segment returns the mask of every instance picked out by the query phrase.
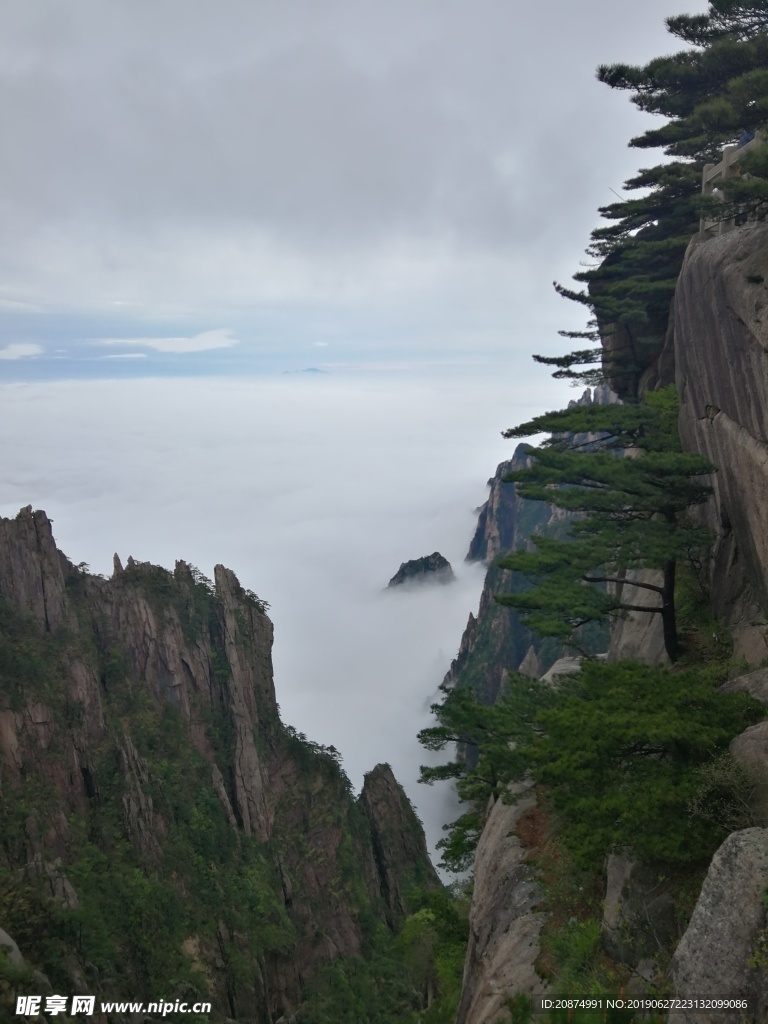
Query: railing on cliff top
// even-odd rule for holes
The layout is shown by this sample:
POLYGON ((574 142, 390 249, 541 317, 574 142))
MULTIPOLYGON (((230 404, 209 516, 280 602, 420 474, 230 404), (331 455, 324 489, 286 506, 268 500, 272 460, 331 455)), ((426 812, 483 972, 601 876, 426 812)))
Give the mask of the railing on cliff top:
MULTIPOLYGON (((765 142, 765 135, 758 130, 750 140, 739 144, 732 144, 724 147, 722 161, 718 164, 706 164, 703 169, 702 178, 702 194, 723 197, 717 184, 728 178, 740 174, 739 163, 742 157, 751 150, 757 148, 765 142)), ((712 237, 724 234, 732 230, 743 222, 735 217, 720 220, 703 218, 700 221, 700 231, 709 233, 712 237)), ((748 216, 745 221, 752 218, 748 216)))

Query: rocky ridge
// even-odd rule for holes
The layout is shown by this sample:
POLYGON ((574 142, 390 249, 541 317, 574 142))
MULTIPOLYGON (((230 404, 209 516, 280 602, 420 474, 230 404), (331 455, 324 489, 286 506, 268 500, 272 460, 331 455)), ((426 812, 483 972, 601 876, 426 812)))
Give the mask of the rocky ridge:
MULTIPOLYGON (((510 473, 530 466, 530 445, 518 444, 511 459, 499 464, 493 477, 488 481, 489 497, 479 510, 477 526, 466 557, 466 561, 484 561, 488 566, 477 615, 470 613, 458 652, 443 682, 448 685, 471 685, 475 693, 486 703, 493 704, 508 673, 516 671, 537 679, 562 655, 562 646, 548 638, 538 639, 522 624, 517 611, 499 606, 494 599, 495 594, 520 592, 524 584, 520 574, 502 569, 495 563, 504 552, 534 548, 536 535, 560 536, 568 529, 569 513, 544 503, 520 498, 514 485, 504 481, 510 473)), ((588 389, 570 405, 610 404, 617 401, 616 395, 606 386, 588 389)), ((591 436, 584 434, 575 439, 580 445, 589 445, 591 436)))
MULTIPOLYGON (((0 925, 12 934, 13 901, 47 888, 64 914, 59 979, 111 998, 151 988, 157 950, 139 954, 137 938, 114 937, 122 964, 113 980, 92 958, 107 957, 103 940, 90 933, 111 899, 122 900, 121 879, 154 878, 155 897, 175 904, 188 885, 215 889, 216 917, 185 903, 186 938, 172 914, 161 922, 176 968, 210 997, 218 1014, 267 1022, 297 1009, 305 986, 325 961, 360 953, 370 919, 394 920, 404 912, 404 893, 413 880, 435 880, 418 821, 388 767, 375 768, 364 799, 354 800, 334 750, 310 742, 280 722, 272 675, 272 627, 263 602, 242 588, 232 571, 217 565, 213 583, 182 561, 173 572, 129 559, 124 567, 116 556, 112 579, 94 576, 73 564, 57 549, 47 515, 28 507, 14 519, 0 519, 0 779, 3 840, 0 849, 0 925), (80 914, 80 942, 72 947, 65 926, 67 912, 80 914), (259 897, 235 892, 250 877, 259 897)), ((35 959, 15 933, 25 957, 35 959)))
POLYGON ((416 885, 422 888, 438 888, 441 883, 429 859, 422 825, 405 793, 388 764, 379 764, 365 776, 360 798, 360 803, 370 823, 374 858, 390 925, 397 928, 408 914, 407 888, 416 885))
MULTIPOLYGON (((768 320, 768 226, 753 223, 716 239, 693 238, 677 287, 665 352, 644 377, 647 389, 676 381, 681 401, 680 432, 684 449, 706 455, 717 467, 713 497, 702 512, 715 537, 709 570, 713 614, 733 636, 735 657, 758 665, 768 654, 767 596, 768 536, 764 527, 768 457, 768 320)), ((738 1019, 760 1022, 768 1013, 768 920, 765 902, 768 834, 768 727, 761 721, 731 741, 730 757, 749 783, 737 812, 743 820, 715 853, 686 927, 675 907, 671 879, 623 854, 610 857, 606 869, 601 946, 623 970, 631 972, 629 991, 641 992, 658 983, 678 996, 748 997, 751 1009, 738 1019)), ((489 816, 478 847, 470 942, 460 1024, 482 1024, 503 1019, 504 996, 535 990, 536 979, 523 981, 533 962, 530 949, 516 951, 514 941, 498 963, 493 950, 504 943, 508 929, 504 918, 517 898, 499 894, 498 885, 482 867, 487 861, 502 864, 512 880, 521 863, 519 835, 522 818, 500 830, 495 807, 489 816), (481 935, 487 957, 478 954, 481 935)), ((517 498, 505 499, 503 486, 498 484, 481 516, 481 529, 470 550, 474 556, 498 552, 500 543, 526 540, 514 534, 517 498), (505 521, 501 503, 506 500, 514 515, 505 521)), ((654 665, 664 662, 651 617, 628 616, 612 634, 610 661, 631 657, 654 665)), ((478 620, 471 616, 451 678, 467 680, 467 667, 480 648, 497 680, 506 664, 501 645, 481 648, 478 620)), ((768 705, 767 670, 759 669, 723 684, 723 692, 746 692, 768 705)), ((670 1024, 715 1024, 738 1018, 732 1013, 690 1012, 670 1015, 670 1024)), ((542 660, 529 650, 524 660, 531 675, 542 676, 542 660)), ((541 908, 530 905, 528 926, 540 928, 541 908)), ((484 592, 479 619, 488 613, 492 597, 484 592)))
POLYGON ((390 580, 388 584, 389 588, 400 586, 410 583, 432 581, 442 583, 448 583, 454 580, 455 576, 448 560, 438 552, 434 552, 430 555, 408 561, 401 564, 397 572, 390 580))

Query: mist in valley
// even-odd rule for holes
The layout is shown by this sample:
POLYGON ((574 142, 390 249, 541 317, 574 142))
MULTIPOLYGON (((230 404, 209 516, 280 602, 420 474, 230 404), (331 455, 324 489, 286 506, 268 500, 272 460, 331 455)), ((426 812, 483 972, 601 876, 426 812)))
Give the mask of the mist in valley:
POLYGON ((389 762, 423 818, 432 848, 456 810, 451 788, 418 785, 418 767, 431 757, 416 741, 416 732, 431 721, 429 707, 457 649, 469 612, 476 610, 485 567, 463 562, 476 522, 475 510, 485 499, 487 478, 514 447, 499 431, 533 412, 532 406, 515 400, 506 376, 466 369, 461 373, 437 371, 255 378, 240 381, 197 379, 12 384, 1 389, 0 428, 7 437, 15 428, 16 442, 7 452, 3 515, 15 515, 22 504, 45 509, 54 521, 56 542, 74 563, 87 562, 94 573, 111 574, 113 552, 173 568, 176 558, 191 562, 210 577, 218 561, 233 569, 242 583, 268 602, 275 627, 275 683, 283 720, 319 743, 337 746, 355 790, 375 763, 389 762), (387 582, 402 562, 437 550, 450 560, 458 578, 449 585, 425 583, 386 590, 387 582))

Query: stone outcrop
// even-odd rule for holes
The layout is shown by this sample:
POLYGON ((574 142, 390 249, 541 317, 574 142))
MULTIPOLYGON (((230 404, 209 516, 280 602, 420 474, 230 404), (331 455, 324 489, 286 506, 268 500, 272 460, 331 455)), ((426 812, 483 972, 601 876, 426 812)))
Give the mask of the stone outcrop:
POLYGON ((43 511, 33 511, 31 505, 21 510, 14 520, 0 519, 0 595, 20 610, 32 616, 39 626, 50 632, 59 627, 66 618, 65 576, 72 568, 60 555, 53 539, 51 522, 43 511))
MULTIPOLYGON (((496 561, 502 553, 521 549, 534 550, 536 535, 561 537, 566 534, 571 517, 566 511, 539 501, 528 500, 520 497, 514 484, 505 481, 505 477, 530 465, 530 445, 519 444, 511 459, 501 463, 488 483, 490 496, 479 510, 477 526, 466 557, 468 561, 486 561, 488 568, 477 615, 470 614, 458 652, 445 679, 447 685, 471 685, 480 699, 487 703, 494 702, 508 674, 516 671, 537 678, 562 654, 562 645, 550 638, 537 638, 521 621, 515 609, 498 605, 494 598, 496 594, 519 593, 525 585, 521 574, 500 569, 496 561)), ((614 404, 618 397, 606 386, 586 390, 572 405, 614 404)), ((585 433, 574 436, 574 442, 586 448, 597 436, 585 433)))
POLYGON ((402 563, 397 572, 390 580, 388 584, 390 588, 414 582, 432 581, 442 583, 448 583, 456 579, 449 561, 437 551, 429 555, 402 563))
MULTIPOLYGON (((518 496, 516 488, 503 480, 509 473, 529 467, 531 460, 529 454, 531 446, 519 443, 512 458, 499 464, 493 477, 488 480, 489 496, 485 503, 480 507, 476 529, 466 557, 467 561, 479 561, 492 562, 504 552, 515 550, 524 545, 536 524, 537 503, 528 502, 518 496)), ((549 517, 545 512, 544 519, 549 517)))
POLYGON ((768 225, 750 224, 711 240, 694 239, 687 253, 676 291, 673 309, 674 352, 677 386, 681 401, 680 430, 684 448, 706 455, 717 468, 713 478, 714 494, 703 515, 716 536, 712 568, 714 612, 718 619, 731 625, 736 653, 756 664, 768 654, 768 587, 768 533, 765 529, 765 509, 768 505, 768 259, 768 225))
POLYGON ((388 764, 379 764, 365 776, 360 798, 360 804, 370 825, 373 845, 373 850, 381 894, 387 909, 388 920, 393 927, 398 926, 408 913, 407 890, 412 886, 435 888, 441 885, 429 858, 422 826, 411 804, 388 764))
POLYGON ((551 667, 548 671, 541 676, 542 683, 555 684, 558 677, 567 677, 575 674, 581 671, 582 658, 577 656, 559 658, 551 667))
POLYGON ((477 615, 470 613, 456 657, 452 662, 444 682, 448 686, 470 684, 480 699, 487 703, 494 702, 509 672, 515 671, 527 657, 529 667, 535 664, 537 668, 548 666, 554 659, 550 649, 552 645, 542 645, 520 621, 518 614, 513 609, 500 606, 494 599, 494 595, 507 592, 514 586, 514 574, 491 564, 485 578, 477 615))
POLYGON ((719 687, 721 693, 747 693, 755 699, 768 706, 768 668, 761 668, 726 681, 719 687))
MULTIPOLYGON (((746 823, 763 827, 768 826, 768 720, 750 727, 733 739, 729 747, 729 753, 744 772, 747 786, 742 798, 746 805, 743 810, 748 819, 746 823)), ((768 707, 768 669, 762 668, 727 681, 718 688, 721 693, 746 693, 768 707)))
POLYGON ((3 955, 14 968, 21 970, 25 968, 26 964, 22 955, 15 941, 4 930, 0 928, 0 955, 3 955))
POLYGON ((750 823, 768 828, 768 721, 763 721, 747 729, 732 740, 729 749, 730 754, 743 770, 750 785, 749 794, 750 823))
POLYGON ((715 854, 688 927, 675 953, 672 964, 675 994, 682 997, 695 996, 745 997, 750 1000, 750 1012, 742 1017, 732 1012, 672 1012, 668 1024, 733 1024, 734 1020, 764 1021, 768 1014, 768 994, 765 968, 749 965, 755 954, 766 956, 766 908, 764 896, 768 883, 768 829, 751 828, 730 834, 715 854))
MULTIPOLYGON (((662 617, 657 613, 632 610, 613 622, 607 661, 635 660, 650 665, 668 665, 669 661, 664 642, 662 617)), ((633 585, 633 580, 658 585, 662 583, 662 574, 655 570, 630 570, 626 574, 624 583, 612 585, 618 599, 628 604, 642 607, 658 604, 657 595, 647 589, 633 585)))
POLYGON ((532 787, 519 786, 517 802, 508 805, 498 799, 490 810, 475 855, 475 879, 470 915, 470 935, 465 964, 461 999, 456 1020, 457 1024, 491 1024, 506 1019, 505 1003, 516 994, 535 995, 546 992, 546 983, 537 973, 534 965, 539 953, 539 937, 547 916, 541 911, 543 895, 533 867, 526 859, 526 852, 515 830, 521 818, 535 807, 536 799, 532 787))
MULTIPOLYGON (((221 920, 206 940, 190 939, 218 1011, 262 1022, 296 1011, 304 987, 325 961, 362 952, 364 920, 400 921, 409 880, 439 884, 429 862, 421 826, 389 769, 376 768, 366 796, 370 830, 339 766, 337 752, 310 743, 280 723, 272 676, 272 626, 262 601, 242 588, 233 572, 218 564, 213 583, 182 561, 173 572, 128 558, 124 565, 116 556, 112 578, 95 577, 57 551, 46 513, 26 508, 14 519, 0 519, 0 599, 4 616, 0 643, 9 645, 9 664, 17 668, 0 691, 0 798, 21 803, 14 837, 4 836, 0 865, 71 911, 83 903, 83 888, 70 882, 68 859, 78 847, 77 823, 90 823, 91 837, 108 851, 118 835, 135 867, 172 891, 183 868, 172 865, 175 819, 200 813, 198 808, 170 804, 162 772, 198 772, 195 785, 205 789, 202 831, 213 826, 220 805, 223 828, 233 831, 232 849, 268 851, 273 863, 261 867, 259 900, 274 899, 267 928, 282 928, 292 936, 287 946, 255 956, 249 937, 221 920), (172 766, 174 748, 186 750, 186 763, 172 766), (169 728, 176 737, 151 758, 169 728), (115 809, 111 827, 102 824, 108 808, 115 809)), ((79 988, 121 997, 85 975, 73 951, 68 977, 83 977, 79 988)))

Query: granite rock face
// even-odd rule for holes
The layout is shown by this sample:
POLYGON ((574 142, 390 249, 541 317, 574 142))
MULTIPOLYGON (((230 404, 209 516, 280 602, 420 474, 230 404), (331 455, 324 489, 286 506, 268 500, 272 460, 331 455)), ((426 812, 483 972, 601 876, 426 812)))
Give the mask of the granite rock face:
POLYGON ((716 537, 712 568, 714 612, 719 619, 728 623, 734 636, 735 652, 755 664, 768 654, 768 625, 763 609, 768 608, 768 531, 764 528, 768 497, 768 225, 751 224, 707 242, 696 237, 689 247, 678 283, 673 308, 674 349, 677 386, 681 401, 680 430, 684 448, 707 456, 718 469, 713 478, 714 496, 703 512, 716 537))
POLYGON ((365 776, 360 798, 360 804, 371 827, 374 855, 381 894, 388 911, 388 920, 393 927, 399 926, 408 913, 406 893, 409 886, 436 888, 441 884, 429 858, 422 826, 411 804, 388 764, 379 764, 365 776))
POLYGON ((526 861, 526 852, 515 830, 524 814, 537 806, 533 789, 521 786, 518 801, 510 805, 497 800, 490 810, 475 854, 475 880, 470 915, 470 934, 456 1024, 490 1024, 508 1019, 505 1001, 517 994, 536 995, 546 992, 547 984, 538 974, 534 965, 540 951, 539 937, 547 916, 541 910, 543 895, 532 864, 526 861))
POLYGON ((50 632, 63 623, 66 617, 65 596, 65 575, 68 570, 68 565, 56 548, 52 533, 51 522, 43 511, 33 511, 31 505, 21 510, 14 520, 0 518, 0 595, 22 611, 32 616, 41 627, 50 632))
POLYGON ((768 1010, 765 972, 749 963, 766 933, 766 911, 764 894, 768 885, 768 829, 752 828, 730 834, 714 856, 688 927, 674 955, 672 969, 676 994, 681 997, 696 995, 750 998, 750 1014, 740 1017, 732 1012, 672 1012, 668 1024, 733 1024, 734 1020, 765 1021, 768 1010))
MULTIPOLYGON (((608 657, 608 662, 617 662, 627 659, 639 661, 652 666, 670 664, 665 648, 661 615, 654 612, 647 613, 633 610, 625 613, 622 617, 615 620, 612 626, 608 657)), ((633 581, 661 585, 663 575, 657 570, 629 570, 625 576, 625 581, 611 586, 619 599, 629 604, 640 606, 651 606, 658 603, 657 596, 647 589, 633 585, 633 581)))
POLYGON ((390 588, 413 582, 420 582, 428 580, 443 583, 449 583, 455 579, 451 565, 439 552, 435 552, 430 555, 402 563, 396 574, 391 578, 388 584, 390 588))
POLYGON ((768 668, 761 668, 727 681, 719 687, 721 693, 747 693, 755 699, 768 706, 768 668))
MULTIPOLYGON (((325 961, 362 952, 364 905, 384 922, 380 868, 362 808, 352 797, 330 749, 309 743, 280 722, 272 675, 272 626, 262 601, 242 588, 233 572, 218 564, 213 583, 182 561, 171 571, 129 558, 124 565, 116 557, 112 579, 93 576, 58 552, 46 513, 26 508, 15 519, 0 519, 0 644, 9 643, 12 670, 0 691, 0 799, 21 793, 29 804, 20 833, 0 851, 0 867, 45 889, 63 907, 73 909, 84 899, 68 879, 68 860, 76 844, 75 823, 97 818, 106 804, 113 808, 137 871, 161 877, 172 887, 167 864, 177 810, 168 804, 148 737, 157 724, 168 722, 198 766, 208 805, 220 804, 236 849, 254 841, 275 857, 269 868, 294 939, 284 954, 271 951, 254 961, 248 937, 219 921, 205 940, 188 940, 210 981, 215 1009, 262 1022, 296 1010, 305 984, 325 961), (13 638, 33 655, 29 668, 14 660, 13 638), (227 966, 230 959, 250 966, 234 979, 227 966), (50 794, 35 804, 34 792, 50 794)), ((402 895, 415 869, 432 876, 421 827, 390 771, 373 773, 392 799, 379 801, 372 784, 373 828, 381 846, 386 835, 386 886, 393 918, 402 913, 402 895), (406 821, 408 836, 397 846, 406 821)), ((172 745, 155 758, 172 758, 172 745)), ((185 761, 180 772, 194 771, 185 761)))
POLYGON ((516 550, 524 544, 535 524, 527 512, 535 513, 536 509, 531 507, 533 503, 526 501, 518 496, 516 488, 503 480, 511 472, 530 467, 531 461, 529 454, 530 445, 519 444, 510 460, 500 463, 494 475, 488 482, 489 497, 479 510, 477 526, 466 557, 467 561, 494 561, 502 552, 516 550))
POLYGON ((751 784, 750 801, 751 819, 748 823, 768 827, 768 719, 750 727, 733 739, 729 747, 730 754, 744 771, 751 784))

